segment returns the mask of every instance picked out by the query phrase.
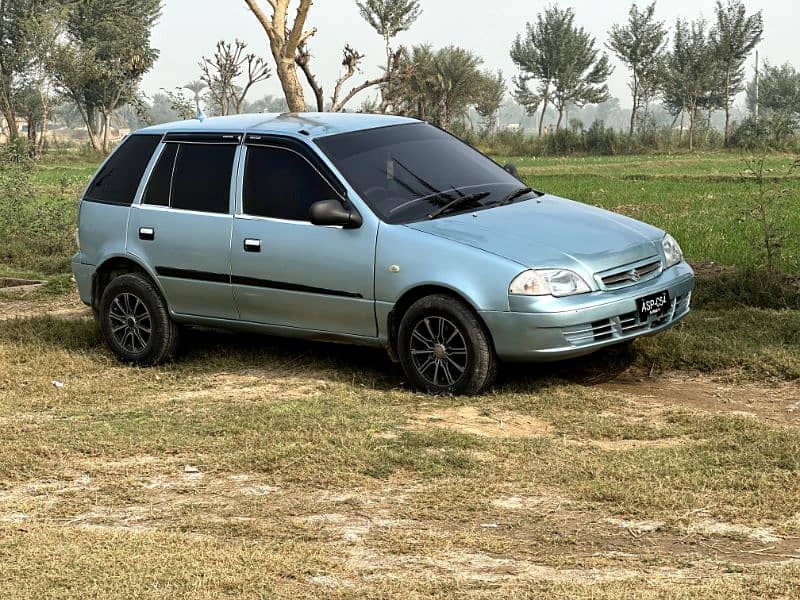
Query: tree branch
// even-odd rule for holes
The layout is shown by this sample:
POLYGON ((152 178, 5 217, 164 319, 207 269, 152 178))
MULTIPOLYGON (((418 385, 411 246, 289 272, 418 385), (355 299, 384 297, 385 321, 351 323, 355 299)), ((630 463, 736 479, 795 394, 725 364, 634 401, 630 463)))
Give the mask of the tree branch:
POLYGON ((343 52, 342 66, 346 67, 346 72, 337 80, 332 98, 332 112, 339 112, 337 106, 340 106, 338 101, 341 91, 342 85, 354 75, 360 62, 365 57, 354 49, 347 43, 343 52))
MULTIPOLYGON (((269 39, 272 40, 275 33, 272 22, 261 8, 256 0, 245 0, 246 3, 264 29, 267 34, 269 39)), ((274 0, 268 0, 274 11, 278 11, 274 0)))
POLYGON ((317 28, 315 27, 302 33, 299 40, 298 44, 298 48, 304 45, 307 40, 316 34, 317 28))
POLYGON ((383 84, 388 82, 392 79, 392 75, 385 75, 381 77, 371 80, 367 80, 360 85, 352 88, 344 98, 336 105, 332 106, 331 112, 340 112, 349 101, 360 92, 370 87, 383 84))
POLYGON ((297 65, 301 68, 315 96, 317 105, 317 109, 320 113, 324 111, 324 95, 323 90, 310 68, 310 63, 311 55, 304 43, 298 49, 295 61, 297 65))
POLYGON ((300 1, 292 28, 287 38, 285 52, 285 56, 294 56, 303 35, 303 29, 308 13, 314 0, 300 0, 300 1))

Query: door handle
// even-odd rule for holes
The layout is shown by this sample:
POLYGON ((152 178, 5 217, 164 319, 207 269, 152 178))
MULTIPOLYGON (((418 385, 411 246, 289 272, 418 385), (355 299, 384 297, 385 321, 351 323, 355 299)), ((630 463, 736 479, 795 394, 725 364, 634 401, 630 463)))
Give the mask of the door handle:
POLYGON ((139 239, 147 241, 151 241, 155 239, 155 232, 153 228, 149 227, 139 227, 139 239))
POLYGON ((261 240, 255 239, 244 239, 244 252, 259 253, 261 252, 261 240))

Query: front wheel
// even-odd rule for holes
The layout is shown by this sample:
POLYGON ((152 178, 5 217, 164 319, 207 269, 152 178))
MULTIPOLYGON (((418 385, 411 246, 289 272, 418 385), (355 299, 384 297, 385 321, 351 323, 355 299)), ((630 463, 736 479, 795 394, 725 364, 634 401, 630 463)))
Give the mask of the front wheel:
POLYGON ((415 387, 433 394, 476 395, 485 390, 493 382, 496 372, 496 356, 489 336, 473 311, 461 301, 449 296, 437 294, 420 299, 411 306, 402 319, 398 334, 398 355, 407 377, 415 387))
POLYGON ((145 275, 135 273, 118 276, 110 282, 103 293, 99 309, 99 317, 102 331, 107 342, 112 350, 120 360, 142 366, 147 366, 159 364, 171 358, 176 350, 178 339, 178 326, 171 320, 166 304, 156 287, 145 275))

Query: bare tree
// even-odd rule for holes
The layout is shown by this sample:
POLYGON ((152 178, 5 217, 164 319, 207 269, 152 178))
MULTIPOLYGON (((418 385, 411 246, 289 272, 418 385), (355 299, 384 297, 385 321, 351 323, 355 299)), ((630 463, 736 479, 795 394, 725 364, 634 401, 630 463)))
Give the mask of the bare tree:
POLYGON ((269 40, 271 52, 276 64, 276 72, 291 112, 302 112, 307 109, 303 89, 298 76, 296 59, 299 48, 304 47, 306 41, 316 33, 316 28, 304 30, 305 22, 313 0, 300 0, 293 23, 288 22, 290 0, 265 0, 273 12, 270 17, 257 0, 245 0, 246 4, 262 26, 269 40))
POLYGON ((212 105, 220 115, 239 114, 247 94, 256 83, 266 80, 271 76, 271 70, 264 60, 252 53, 246 53, 247 44, 237 38, 233 43, 219 41, 216 46, 216 52, 212 58, 203 57, 199 64, 201 69, 201 81, 209 88, 208 95, 212 105), (244 75, 245 79, 242 85, 238 85, 238 79, 244 75))
MULTIPOLYGON (((288 16, 291 0, 265 0, 271 9, 271 16, 263 9, 258 0, 244 0, 266 32, 289 109, 293 112, 304 112, 306 108, 304 92, 297 73, 298 67, 304 75, 315 96, 317 110, 321 111, 325 110, 325 99, 323 87, 314 74, 311 65, 312 55, 308 46, 308 40, 316 34, 316 28, 304 29, 309 10, 313 0, 300 0, 293 22, 290 25, 288 16)), ((358 72, 364 56, 347 43, 344 48, 342 65, 345 69, 335 83, 330 107, 331 111, 341 111, 352 98, 363 90, 389 82, 400 71, 400 61, 395 59, 399 53, 389 57, 390 62, 383 76, 366 80, 343 94, 343 85, 358 72)))

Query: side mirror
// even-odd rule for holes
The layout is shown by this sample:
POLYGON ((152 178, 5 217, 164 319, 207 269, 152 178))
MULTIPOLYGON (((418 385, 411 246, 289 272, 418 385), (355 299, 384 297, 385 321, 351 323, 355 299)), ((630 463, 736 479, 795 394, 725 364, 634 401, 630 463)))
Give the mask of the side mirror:
POLYGON ((310 220, 312 224, 320 226, 340 226, 346 228, 357 228, 361 226, 363 222, 361 215, 353 209, 345 208, 340 201, 333 199, 315 202, 310 208, 310 220))
POLYGON ((513 176, 518 178, 518 171, 516 165, 510 162, 506 164, 505 164, 503 168, 504 170, 513 176))

